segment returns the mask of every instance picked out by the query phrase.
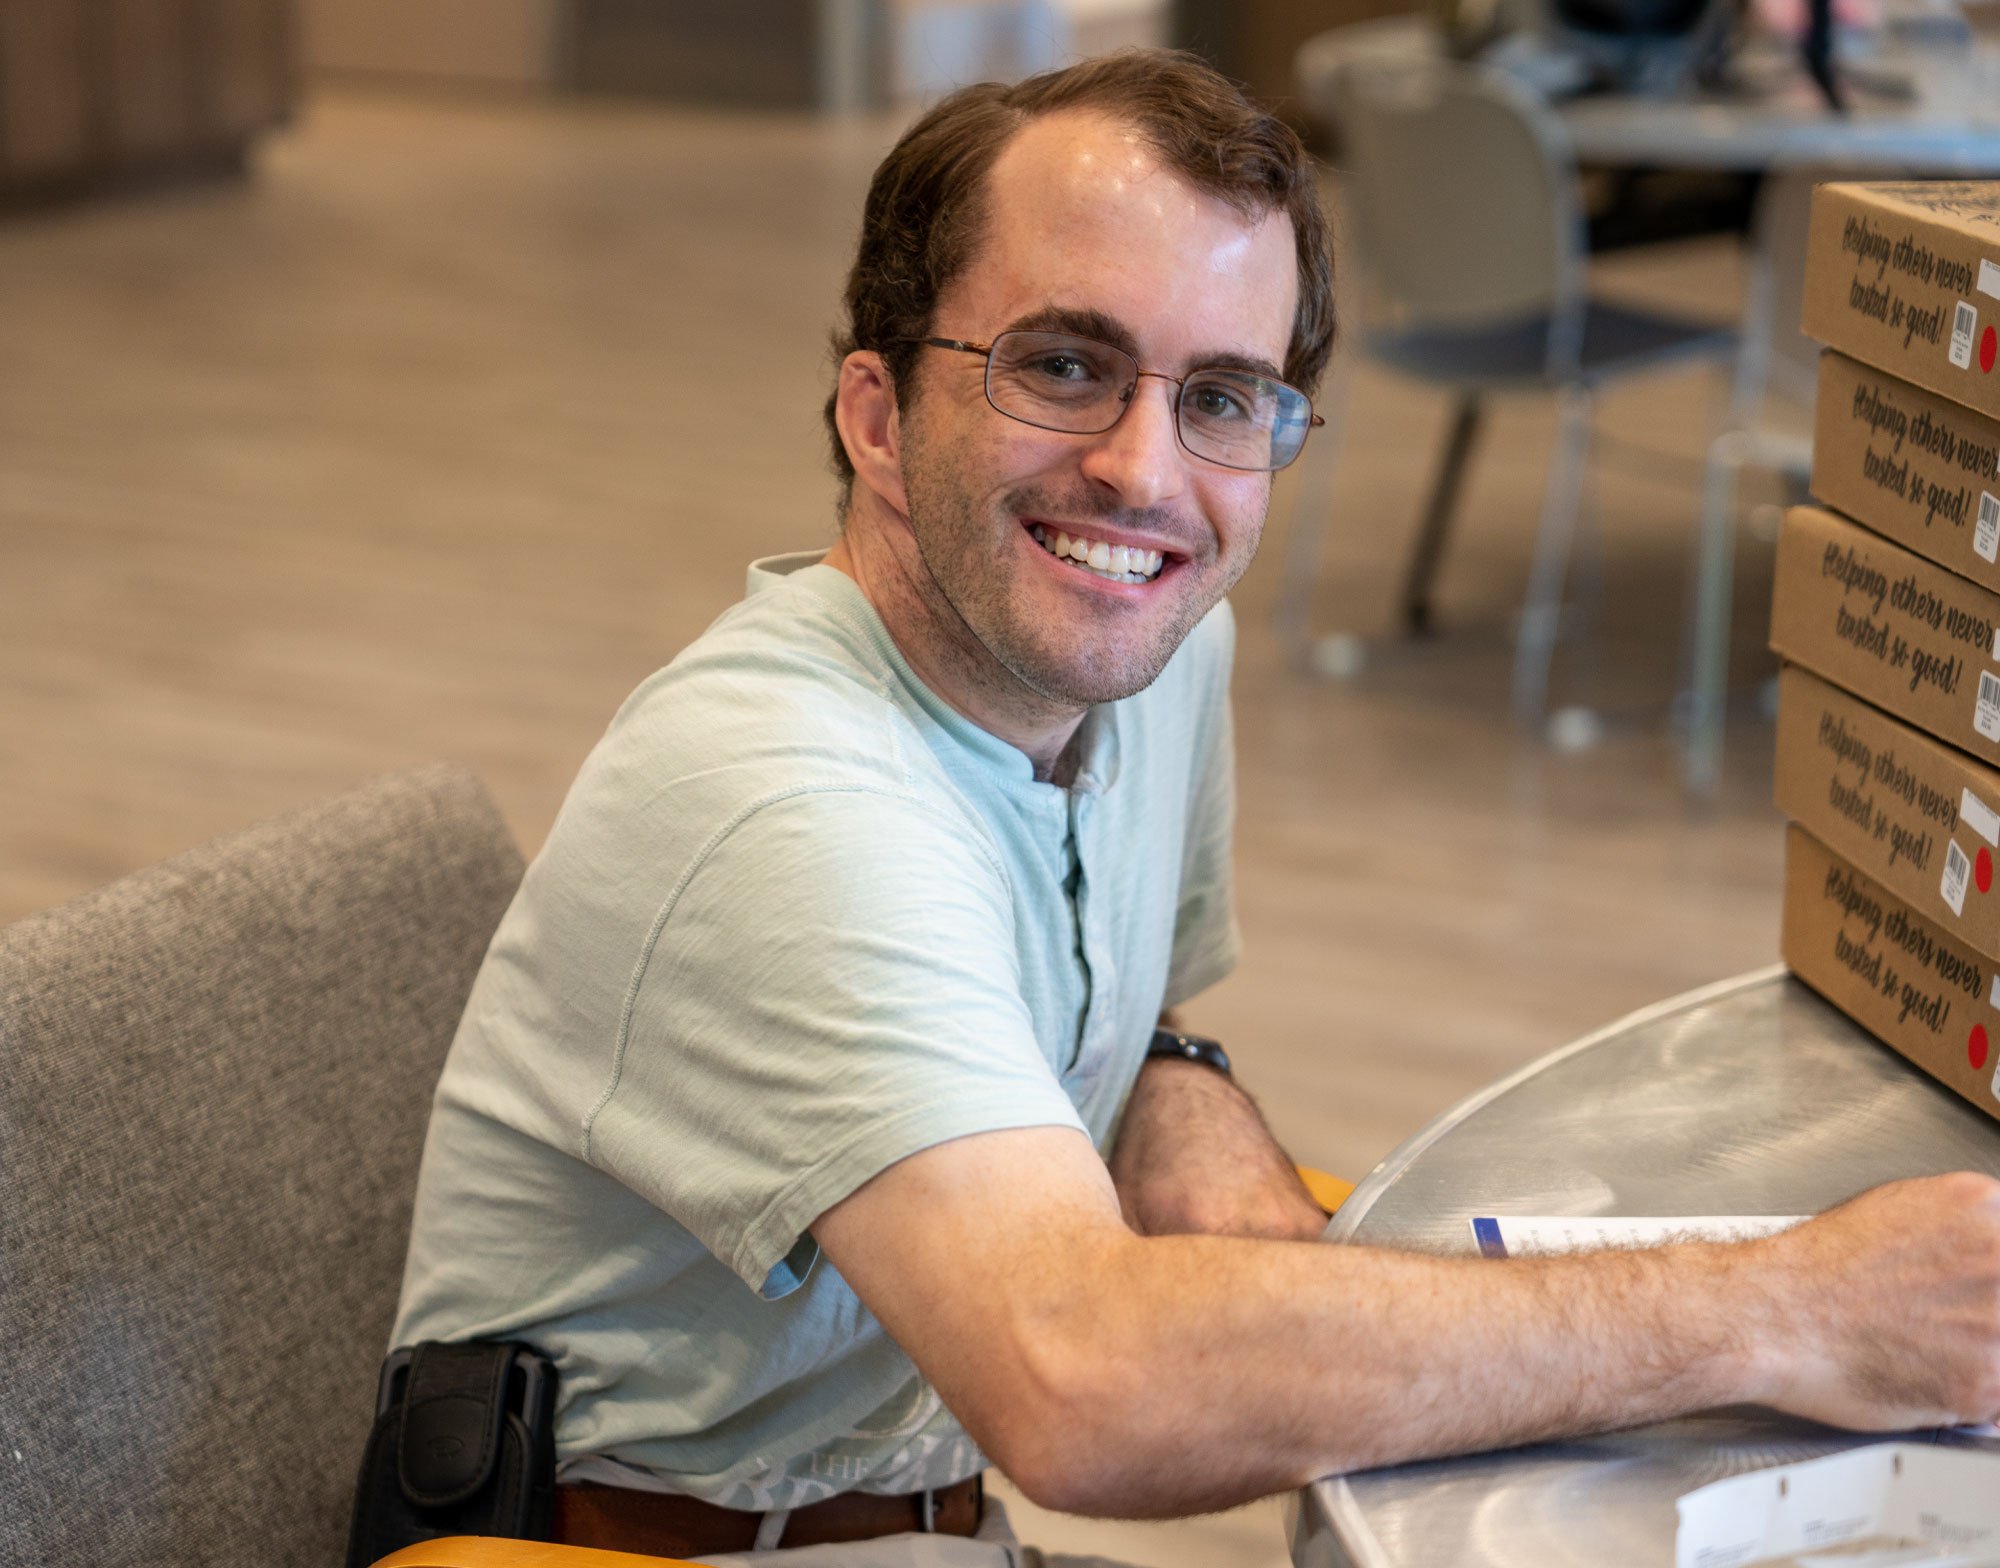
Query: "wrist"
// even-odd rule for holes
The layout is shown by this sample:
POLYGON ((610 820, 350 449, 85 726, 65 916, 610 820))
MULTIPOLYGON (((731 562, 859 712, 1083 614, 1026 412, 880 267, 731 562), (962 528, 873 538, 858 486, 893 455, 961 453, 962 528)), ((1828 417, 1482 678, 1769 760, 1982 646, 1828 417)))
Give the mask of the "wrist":
POLYGON ((1747 1242, 1701 1244, 1705 1265, 1690 1283, 1688 1306, 1707 1322, 1712 1338, 1707 1348, 1714 1371, 1713 1402, 1777 1405, 1796 1379, 1803 1337, 1810 1333, 1811 1306, 1790 1299, 1790 1270, 1773 1250, 1773 1238, 1747 1242))
POLYGON ((1722 1294, 1737 1328, 1738 1400, 1784 1408, 1792 1391, 1809 1379, 1808 1367, 1816 1360, 1823 1329, 1822 1302, 1812 1288, 1811 1272, 1786 1255, 1792 1248, 1785 1234, 1716 1249, 1724 1255, 1729 1284, 1722 1294))

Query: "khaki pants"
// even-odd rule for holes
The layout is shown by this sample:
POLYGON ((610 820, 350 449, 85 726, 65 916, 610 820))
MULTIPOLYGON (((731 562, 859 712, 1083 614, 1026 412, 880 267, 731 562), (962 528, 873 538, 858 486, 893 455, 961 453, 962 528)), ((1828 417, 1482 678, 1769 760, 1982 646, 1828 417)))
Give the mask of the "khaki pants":
POLYGON ((1049 1553, 1022 1545, 1013 1533, 1003 1502, 988 1494, 980 1526, 974 1537, 909 1533, 860 1542, 718 1555, 696 1560, 714 1568, 1133 1568, 1102 1557, 1049 1553))

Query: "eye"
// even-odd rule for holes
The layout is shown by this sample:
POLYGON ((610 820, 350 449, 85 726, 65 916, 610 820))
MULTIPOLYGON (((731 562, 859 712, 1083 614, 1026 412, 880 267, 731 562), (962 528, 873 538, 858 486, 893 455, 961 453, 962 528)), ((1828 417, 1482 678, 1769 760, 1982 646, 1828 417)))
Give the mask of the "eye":
POLYGON ((1252 401, 1243 390, 1224 382, 1207 380, 1190 385, 1187 389, 1185 401, 1188 410, 1205 421, 1224 423, 1249 420, 1255 417, 1252 401))
POLYGON ((1088 383, 1101 377, 1101 367, 1085 356, 1069 350, 1052 350, 1027 361, 1023 368, 1028 373, 1050 381, 1077 384, 1088 383))

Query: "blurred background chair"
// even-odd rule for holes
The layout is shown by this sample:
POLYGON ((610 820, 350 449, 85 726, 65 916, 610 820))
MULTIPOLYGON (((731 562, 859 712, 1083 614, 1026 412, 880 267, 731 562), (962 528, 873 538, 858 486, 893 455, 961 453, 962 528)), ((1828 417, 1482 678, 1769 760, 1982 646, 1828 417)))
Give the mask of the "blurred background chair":
POLYGON ((399 776, 204 847, 0 931, 0 1391, 0 1536, 8 1562, 154 1568, 161 1564, 327 1565, 342 1559, 355 1477, 399 1286, 420 1150, 436 1078, 478 965, 523 867, 506 827, 481 785, 466 772, 437 768, 399 776))
MULTIPOLYGON (((1518 720, 1538 727, 1545 712, 1571 547, 1586 477, 1596 399, 1602 387, 1621 379, 1730 357, 1736 338, 1726 327, 1595 298, 1588 291, 1585 229, 1576 165, 1560 122, 1536 94, 1491 68, 1371 52, 1372 23, 1361 25, 1349 48, 1340 34, 1323 36, 1301 53, 1300 72, 1309 101, 1338 132, 1351 350, 1439 389, 1452 398, 1452 417, 1406 567, 1398 610, 1403 633, 1421 634, 1433 625, 1433 590, 1487 399, 1507 392, 1552 393, 1558 400, 1558 425, 1516 645, 1510 700, 1518 720)), ((1280 638, 1302 659, 1311 652, 1310 603, 1345 422, 1337 383, 1328 419, 1342 427, 1300 486, 1276 620, 1280 638)))

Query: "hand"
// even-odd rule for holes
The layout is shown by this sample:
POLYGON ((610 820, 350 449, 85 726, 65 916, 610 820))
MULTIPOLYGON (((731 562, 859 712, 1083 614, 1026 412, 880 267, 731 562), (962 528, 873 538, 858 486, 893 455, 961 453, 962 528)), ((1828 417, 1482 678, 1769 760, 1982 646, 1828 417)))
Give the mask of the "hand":
POLYGON ((1143 1235, 1204 1234, 1316 1241, 1328 1220, 1301 1183, 1293 1163, 1273 1139, 1253 1101, 1226 1076, 1203 1064, 1164 1059, 1148 1061, 1135 1083, 1109 1164, 1126 1222, 1143 1235))
POLYGON ((1774 1404, 1797 1415, 1864 1431, 1991 1421, 2000 1413, 2000 1181, 1971 1172, 1937 1177, 1902 1181, 1869 1191, 1793 1230, 1758 1244, 1776 1265, 1778 1380, 1774 1404))

